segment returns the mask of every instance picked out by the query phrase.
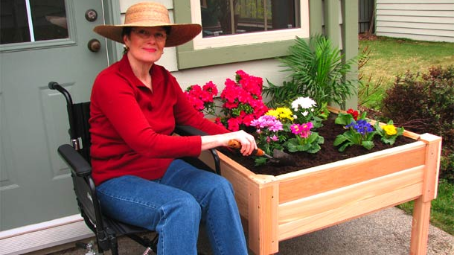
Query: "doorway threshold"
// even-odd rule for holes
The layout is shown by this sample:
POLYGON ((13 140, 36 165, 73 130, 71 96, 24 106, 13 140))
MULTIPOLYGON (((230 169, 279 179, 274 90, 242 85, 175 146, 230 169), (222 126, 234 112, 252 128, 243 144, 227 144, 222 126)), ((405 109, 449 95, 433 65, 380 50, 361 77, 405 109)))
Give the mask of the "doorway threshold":
POLYGON ((0 248, 1 246, 0 255, 5 255, 22 254, 46 249, 64 244, 89 238, 94 236, 90 229, 88 228, 80 215, 74 215, 54 220, 26 226, 0 232, 0 248))

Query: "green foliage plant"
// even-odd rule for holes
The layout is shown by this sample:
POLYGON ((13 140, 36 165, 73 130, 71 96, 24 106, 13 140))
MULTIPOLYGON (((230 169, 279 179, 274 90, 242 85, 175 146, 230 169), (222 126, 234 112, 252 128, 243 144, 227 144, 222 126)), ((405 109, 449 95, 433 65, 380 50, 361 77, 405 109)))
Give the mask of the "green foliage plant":
POLYGON ((346 148, 350 146, 357 145, 361 146, 369 150, 375 146, 373 141, 374 137, 377 133, 369 122, 366 118, 366 112, 364 112, 360 115, 354 114, 352 113, 351 109, 346 113, 339 113, 336 119, 335 118, 335 123, 345 126, 346 131, 344 133, 337 136, 334 142, 334 146, 340 146, 338 150, 341 152, 345 151, 346 148))
POLYGON ((294 137, 289 139, 284 145, 290 152, 295 152, 302 151, 310 153, 316 153, 322 149, 320 145, 324 143, 324 138, 317 133, 311 130, 314 126, 311 121, 306 123, 300 124, 295 123, 290 126, 290 129, 294 136, 294 137))
MULTIPOLYGON (((334 47, 329 39, 321 35, 317 35, 310 38, 308 42, 305 39, 297 37, 295 40, 295 44, 289 47, 289 55, 280 59, 285 71, 289 71, 292 80, 288 85, 296 86, 298 88, 292 88, 291 92, 296 91, 302 96, 309 97, 316 101, 320 106, 324 103, 335 103, 342 106, 348 98, 354 94, 355 79, 347 79, 346 76, 351 70, 351 65, 357 60, 353 59, 343 62, 343 56, 338 48, 334 47)), ((272 86, 270 88, 276 92, 276 88, 272 86)), ((281 89, 288 89, 288 87, 284 87, 281 89)))
POLYGON ((289 105, 295 99, 303 94, 302 89, 296 84, 294 80, 287 81, 283 81, 283 84, 280 86, 274 84, 267 79, 268 86, 263 86, 263 95, 269 99, 266 104, 270 108, 275 108, 289 105))

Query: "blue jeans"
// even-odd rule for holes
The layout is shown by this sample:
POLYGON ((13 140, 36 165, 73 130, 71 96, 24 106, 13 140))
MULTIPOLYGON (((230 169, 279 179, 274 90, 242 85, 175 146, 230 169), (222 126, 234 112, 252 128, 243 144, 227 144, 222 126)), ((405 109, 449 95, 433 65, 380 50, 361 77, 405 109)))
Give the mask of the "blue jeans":
POLYGON ((150 230, 156 231, 159 235, 158 248, 158 254, 168 255, 197 254, 197 242, 200 222, 204 222, 206 226, 206 231, 214 254, 237 255, 248 254, 243 230, 231 184, 223 177, 210 172, 200 170, 182 160, 177 159, 173 161, 161 179, 150 181, 134 176, 123 176, 106 181, 97 187, 98 196, 104 213, 110 217, 132 225, 140 226, 150 230))

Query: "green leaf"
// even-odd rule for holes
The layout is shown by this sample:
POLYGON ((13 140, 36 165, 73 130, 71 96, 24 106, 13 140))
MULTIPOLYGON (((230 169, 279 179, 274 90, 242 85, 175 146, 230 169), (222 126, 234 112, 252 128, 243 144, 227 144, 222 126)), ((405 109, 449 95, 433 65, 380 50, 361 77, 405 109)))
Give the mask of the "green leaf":
POLYGON ((258 157, 256 158, 255 159, 255 166, 265 165, 267 161, 267 158, 265 157, 258 157))
POLYGON ((337 146, 343 143, 348 140, 346 136, 343 134, 339 135, 338 135, 334 141, 334 146, 337 146))
POLYGON ((374 143, 371 141, 363 141, 361 145, 365 148, 369 150, 373 148, 374 147, 374 143))
POLYGON ((320 152, 321 147, 317 144, 313 144, 310 149, 307 150, 308 153, 312 153, 313 154, 318 152, 319 150, 320 152))
POLYGON ((338 150, 341 152, 342 152, 349 146, 354 145, 350 142, 346 142, 348 143, 344 143, 338 150))

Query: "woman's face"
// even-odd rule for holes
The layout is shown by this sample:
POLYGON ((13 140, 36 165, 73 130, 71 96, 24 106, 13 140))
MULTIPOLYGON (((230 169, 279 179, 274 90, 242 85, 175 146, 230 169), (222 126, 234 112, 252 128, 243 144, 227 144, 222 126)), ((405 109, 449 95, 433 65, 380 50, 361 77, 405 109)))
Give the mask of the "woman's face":
POLYGON ((138 61, 143 62, 148 64, 153 63, 159 60, 163 53, 163 49, 165 45, 167 36, 165 28, 157 27, 149 28, 145 27, 141 28, 138 28, 132 28, 130 35, 124 35, 123 39, 126 45, 129 49, 128 55, 129 53, 131 58, 132 57, 138 61))

